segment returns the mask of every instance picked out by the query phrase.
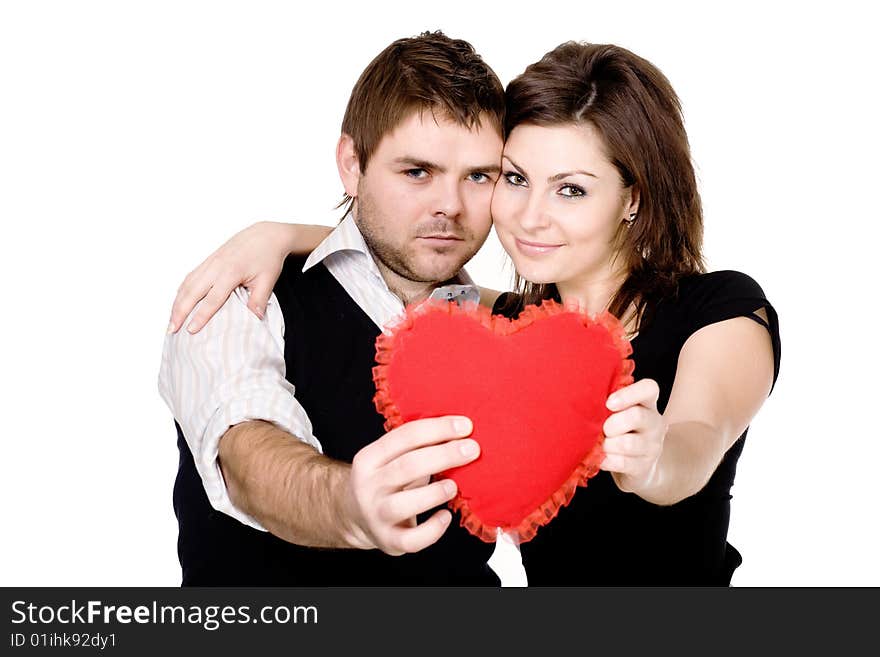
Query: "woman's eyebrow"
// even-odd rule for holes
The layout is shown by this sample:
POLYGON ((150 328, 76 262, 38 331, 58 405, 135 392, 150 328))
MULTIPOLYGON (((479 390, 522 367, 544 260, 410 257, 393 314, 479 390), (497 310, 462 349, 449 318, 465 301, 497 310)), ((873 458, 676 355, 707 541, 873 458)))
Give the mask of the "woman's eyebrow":
POLYGON ((575 170, 573 171, 560 173, 548 178, 548 182, 555 182, 562 179, 572 175, 578 174, 582 174, 588 176, 598 179, 598 176, 590 172, 583 170, 575 170))
MULTIPOLYGON (((572 175, 581 174, 598 179, 598 176, 586 170, 574 170, 556 174, 548 178, 548 182, 552 183, 572 175)), ((528 178, 528 176, 523 168, 517 164, 509 156, 505 155, 502 157, 507 160, 517 171, 525 177, 528 178)))
POLYGON ((505 159, 522 175, 527 178, 528 176, 523 168, 518 165, 508 156, 504 154, 503 159, 505 159))

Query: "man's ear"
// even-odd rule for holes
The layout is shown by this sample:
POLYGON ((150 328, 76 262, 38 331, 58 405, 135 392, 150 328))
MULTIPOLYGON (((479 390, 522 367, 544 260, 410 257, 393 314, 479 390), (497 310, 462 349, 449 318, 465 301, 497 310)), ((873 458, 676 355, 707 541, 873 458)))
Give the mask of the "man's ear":
POLYGON ((353 198, 357 197, 358 182, 361 174, 359 160, 355 148, 353 139, 348 134, 342 134, 339 139, 336 151, 336 160, 339 173, 346 194, 353 198))

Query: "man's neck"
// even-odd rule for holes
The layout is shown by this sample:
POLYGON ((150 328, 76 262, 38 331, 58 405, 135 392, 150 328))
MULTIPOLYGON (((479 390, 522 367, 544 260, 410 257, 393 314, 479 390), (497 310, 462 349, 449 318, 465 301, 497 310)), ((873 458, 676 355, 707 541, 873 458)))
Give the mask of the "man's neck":
POLYGON ((422 282, 409 280, 402 277, 377 260, 377 264, 381 274, 391 292, 400 299, 405 306, 410 304, 419 302, 427 299, 436 288, 447 283, 446 281, 438 282, 422 282))

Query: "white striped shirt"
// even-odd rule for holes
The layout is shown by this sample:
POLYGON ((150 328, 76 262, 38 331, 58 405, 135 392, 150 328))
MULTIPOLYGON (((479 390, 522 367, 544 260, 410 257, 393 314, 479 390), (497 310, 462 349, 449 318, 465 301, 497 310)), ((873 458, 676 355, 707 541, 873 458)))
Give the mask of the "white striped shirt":
MULTIPOLYGON (((230 426, 249 420, 267 421, 321 451, 320 439, 313 434, 311 422, 295 396, 295 387, 285 378, 284 341, 284 321, 276 296, 271 294, 262 322, 247 308, 248 292, 240 286, 201 331, 193 335, 185 330, 166 336, 159 378, 159 392, 181 426, 212 507, 250 526, 265 531, 258 521, 235 507, 230 500, 218 463, 219 440, 230 426)), ((311 254, 303 267, 305 271, 322 262, 360 308, 381 328, 390 325, 405 310, 402 301, 389 289, 351 215, 348 215, 311 254)), ((500 540, 491 564, 505 583, 511 583, 500 573, 497 558, 505 543, 500 540)), ((458 276, 460 284, 474 285, 463 269, 458 276)), ((523 574, 514 576, 514 582, 524 581, 523 574)))

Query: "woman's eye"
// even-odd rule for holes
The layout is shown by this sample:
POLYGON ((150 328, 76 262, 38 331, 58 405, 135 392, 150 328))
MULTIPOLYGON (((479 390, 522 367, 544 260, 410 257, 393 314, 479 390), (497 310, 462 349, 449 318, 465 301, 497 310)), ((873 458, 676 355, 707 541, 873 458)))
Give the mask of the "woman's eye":
POLYGON ((504 177, 509 184, 516 186, 526 186, 526 179, 521 175, 515 172, 504 172, 504 177))
POLYGON ((412 168, 414 169, 409 169, 403 172, 405 175, 414 179, 422 179, 427 177, 428 173, 425 169, 421 168, 412 168))
POLYGON ((583 196, 587 193, 584 189, 576 185, 568 184, 561 187, 559 191, 559 194, 566 197, 578 197, 583 196))

